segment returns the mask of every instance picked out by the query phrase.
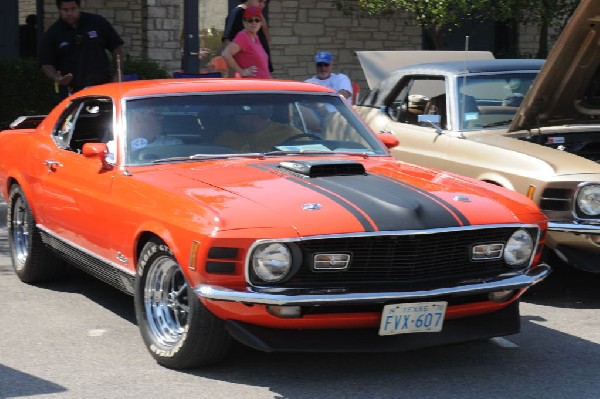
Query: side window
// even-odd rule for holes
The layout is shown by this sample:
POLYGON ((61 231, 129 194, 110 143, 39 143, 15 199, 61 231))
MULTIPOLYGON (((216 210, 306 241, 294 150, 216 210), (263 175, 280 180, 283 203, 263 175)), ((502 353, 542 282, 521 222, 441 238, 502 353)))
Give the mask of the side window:
POLYGON ((97 98, 95 99, 86 99, 72 104, 61 118, 57 127, 54 133, 54 140, 60 148, 76 152, 80 152, 84 144, 90 142, 101 142, 106 143, 113 140, 113 109, 111 99, 97 98))
POLYGON ((81 103, 76 103, 70 105, 60 118, 58 123, 54 130, 52 135, 53 139, 59 148, 65 149, 69 149, 69 144, 72 134, 74 127, 74 122, 79 111, 81 107, 81 103))
POLYGON ((397 94, 391 103, 390 110, 390 114, 398 122, 418 125, 418 116, 425 113, 433 113, 440 114, 445 113, 445 106, 443 108, 436 108, 432 101, 433 98, 437 105, 440 100, 445 103, 445 82, 443 77, 411 77, 401 82, 396 92, 397 94))

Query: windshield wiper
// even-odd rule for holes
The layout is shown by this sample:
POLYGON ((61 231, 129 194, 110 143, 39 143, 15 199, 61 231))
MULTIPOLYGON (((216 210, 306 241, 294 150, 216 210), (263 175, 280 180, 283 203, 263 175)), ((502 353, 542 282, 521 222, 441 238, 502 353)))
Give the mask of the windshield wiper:
POLYGON ((339 155, 358 156, 367 157, 374 154, 365 149, 365 152, 341 151, 334 151, 312 150, 302 150, 286 151, 280 150, 274 151, 270 151, 263 154, 265 156, 275 156, 298 155, 339 155))
POLYGON ((512 122, 512 118, 508 120, 495 122, 484 125, 483 124, 483 128, 494 127, 496 127, 510 124, 512 122))
POLYGON ((296 150, 292 151, 286 151, 279 150, 262 153, 249 153, 207 154, 196 154, 189 156, 170 157, 153 160, 150 163, 156 164, 160 163, 179 162, 206 160, 230 159, 235 158, 262 158, 272 156, 305 155, 342 155, 368 157, 375 154, 369 153, 367 149, 363 152, 341 151, 333 151, 311 150, 300 151, 296 150))
POLYGON ((180 162, 188 161, 205 160, 229 159, 232 158, 260 158, 265 156, 261 153, 245 153, 241 154, 233 153, 226 154, 196 154, 188 156, 183 156, 163 158, 150 161, 153 163, 180 162))

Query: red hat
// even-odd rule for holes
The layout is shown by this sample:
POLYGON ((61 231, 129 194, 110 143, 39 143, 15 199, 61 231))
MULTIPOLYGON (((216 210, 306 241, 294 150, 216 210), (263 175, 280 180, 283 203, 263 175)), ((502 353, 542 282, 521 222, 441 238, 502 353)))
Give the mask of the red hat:
POLYGON ((259 17, 262 19, 263 17, 261 9, 258 7, 248 7, 244 12, 243 17, 244 19, 254 17, 259 17))

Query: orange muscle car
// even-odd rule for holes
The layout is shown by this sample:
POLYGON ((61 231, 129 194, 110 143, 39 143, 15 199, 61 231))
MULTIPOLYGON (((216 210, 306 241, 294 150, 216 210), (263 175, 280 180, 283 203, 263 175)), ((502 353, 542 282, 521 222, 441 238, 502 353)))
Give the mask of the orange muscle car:
POLYGON ((0 189, 8 205, 9 242, 15 272, 24 283, 36 283, 56 277, 65 261, 134 296, 137 320, 145 345, 159 364, 178 369, 207 365, 223 359, 234 340, 263 351, 397 351, 511 334, 519 331, 519 298, 527 288, 544 279, 551 269, 539 261, 548 221, 533 202, 520 194, 453 174, 397 162, 388 151, 398 143, 391 135, 374 135, 343 98, 326 88, 306 83, 239 79, 181 79, 114 83, 85 89, 63 101, 47 116, 20 117, 0 137, 0 189))

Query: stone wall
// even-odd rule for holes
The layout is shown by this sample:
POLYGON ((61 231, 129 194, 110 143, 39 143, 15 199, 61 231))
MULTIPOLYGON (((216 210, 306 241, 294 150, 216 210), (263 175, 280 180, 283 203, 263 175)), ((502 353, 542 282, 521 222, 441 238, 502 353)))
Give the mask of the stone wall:
MULTIPOLYGON (((421 50, 422 32, 420 28, 412 25, 408 15, 397 15, 392 18, 347 16, 336 9, 334 0, 271 0, 269 4, 269 24, 273 39, 271 47, 272 59, 275 69, 274 78, 303 80, 315 74, 313 56, 317 51, 326 50, 334 54, 334 70, 345 74, 360 85, 362 91, 368 90, 355 51, 366 50, 421 50)), ((142 57, 156 61, 171 73, 181 67, 181 38, 183 23, 183 0, 82 0, 81 5, 83 11, 101 14, 109 20, 123 37, 128 55, 135 58, 142 57)), ((199 0, 200 6, 199 15, 200 29, 213 28, 222 30, 227 12, 227 0, 199 0)), ((533 26, 521 26, 520 43, 521 53, 525 55, 537 53, 538 29, 533 26)), ((44 24, 47 28, 59 17, 54 0, 44 0, 45 14, 44 24)), ((20 11, 26 15, 30 9, 35 9, 35 0, 20 0, 20 11)))
POLYGON ((355 52, 361 50, 416 50, 421 48, 421 28, 409 25, 407 16, 397 16, 393 18, 379 18, 347 16, 335 8, 334 1, 320 0, 272 0, 269 5, 269 22, 272 35, 272 60, 275 70, 274 77, 278 78, 304 80, 315 74, 314 56, 316 52, 324 50, 332 52, 334 59, 334 71, 342 72, 349 76, 351 80, 358 82, 362 89, 366 91, 366 83, 355 52))
POLYGON ((19 25, 21 25, 25 24, 25 20, 28 14, 36 14, 36 1, 34 0, 19 0, 18 4, 19 10, 19 25))

